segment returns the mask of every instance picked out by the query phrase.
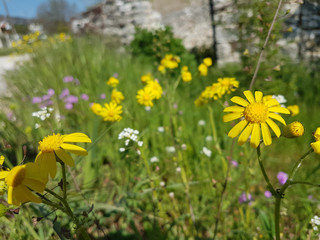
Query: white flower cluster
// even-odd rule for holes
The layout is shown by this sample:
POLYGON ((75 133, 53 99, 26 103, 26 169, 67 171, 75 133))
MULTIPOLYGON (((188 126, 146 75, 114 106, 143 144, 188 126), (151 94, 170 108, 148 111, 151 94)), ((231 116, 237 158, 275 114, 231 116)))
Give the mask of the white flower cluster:
POLYGON ((204 146, 201 152, 202 153, 208 157, 211 157, 212 151, 209 149, 205 147, 204 146))
POLYGON ((312 221, 310 221, 314 231, 318 231, 319 230, 318 226, 320 226, 320 216, 319 218, 316 214, 311 220, 312 221))
POLYGON ((131 141, 136 142, 140 148, 143 144, 143 141, 138 141, 138 136, 139 132, 140 131, 129 128, 125 128, 122 132, 119 133, 118 138, 119 140, 124 139, 125 139, 125 146, 128 146, 130 142, 131 141))
POLYGON ((42 107, 40 111, 36 112, 33 112, 32 115, 34 117, 36 117, 43 121, 48 118, 49 118, 54 109, 52 108, 42 107))
POLYGON ((276 99, 280 104, 283 108, 284 107, 286 106, 284 105, 287 101, 285 97, 282 95, 272 95, 272 98, 276 99))

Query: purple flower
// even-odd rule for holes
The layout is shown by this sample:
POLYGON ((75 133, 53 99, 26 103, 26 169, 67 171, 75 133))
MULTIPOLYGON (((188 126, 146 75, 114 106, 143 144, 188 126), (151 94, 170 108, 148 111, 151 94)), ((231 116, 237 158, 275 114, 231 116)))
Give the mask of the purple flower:
POLYGON ((267 199, 268 198, 272 197, 272 193, 269 191, 267 189, 264 193, 264 195, 267 199))
POLYGON ((65 104, 65 108, 69 110, 71 110, 73 108, 73 104, 68 102, 68 103, 65 104))
POLYGON ((280 184, 282 185, 285 184, 288 178, 288 174, 287 174, 284 172, 280 171, 277 175, 277 179, 278 179, 280 184))
POLYGON ((69 89, 65 88, 66 89, 63 89, 59 97, 61 99, 62 99, 69 95, 70 94, 69 89))
POLYGON ((50 89, 52 88, 48 89, 48 96, 52 97, 55 93, 54 89, 50 89))
POLYGON ((244 192, 240 195, 239 199, 239 203, 251 202, 252 200, 252 196, 251 194, 247 194, 244 192))
POLYGON ((73 82, 74 78, 71 76, 65 76, 63 79, 63 80, 66 84, 68 82, 73 82))
POLYGON ((80 81, 78 79, 74 79, 74 81, 73 81, 75 85, 80 85, 80 81))
POLYGON ((312 195, 308 195, 308 199, 311 200, 313 199, 313 196, 312 195))
POLYGON ((81 94, 81 99, 87 101, 89 100, 89 96, 86 94, 81 94))
POLYGON ((41 103, 42 102, 42 98, 40 97, 33 97, 32 100, 33 105, 34 104, 41 103))
POLYGON ((104 93, 100 95, 101 100, 102 99, 105 99, 106 97, 106 93, 105 95, 104 93))
POLYGON ((174 109, 177 109, 178 108, 178 104, 174 103, 173 106, 174 109))
POLYGON ((77 103, 78 101, 78 97, 71 95, 69 96, 65 99, 65 102, 70 103, 77 103))
POLYGON ((113 77, 118 78, 118 73, 114 73, 113 76, 113 77))
POLYGON ((237 167, 238 166, 238 162, 234 160, 231 160, 231 162, 232 166, 237 167))
POLYGON ((51 96, 47 95, 43 95, 45 96, 42 96, 42 100, 45 101, 46 101, 50 100, 51 96))

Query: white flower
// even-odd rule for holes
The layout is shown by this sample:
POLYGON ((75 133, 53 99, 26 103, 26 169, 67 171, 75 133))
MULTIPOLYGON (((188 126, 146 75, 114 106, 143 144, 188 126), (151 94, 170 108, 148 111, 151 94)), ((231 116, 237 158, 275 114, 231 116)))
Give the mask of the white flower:
POLYGON ((176 170, 176 172, 179 172, 177 173, 181 172, 181 168, 179 167, 177 167, 176 170))
POLYGON ((174 192, 171 192, 168 194, 170 198, 174 198, 174 192))
POLYGON ((272 98, 276 99, 280 104, 283 104, 287 102, 287 101, 283 95, 272 95, 272 98))
POLYGON ((161 187, 164 187, 165 186, 165 182, 163 181, 161 181, 160 184, 161 187))
POLYGON ((42 107, 40 111, 34 112, 32 114, 33 117, 36 117, 43 121, 48 118, 50 117, 51 113, 53 110, 53 108, 42 107))
POLYGON ((207 136, 205 139, 205 141, 209 142, 213 140, 213 137, 211 136, 207 136))
POLYGON ((150 111, 151 109, 151 107, 150 106, 146 106, 145 109, 146 111, 150 111))
POLYGON ((165 131, 163 130, 165 130, 163 126, 159 126, 158 128, 158 132, 162 132, 161 133, 165 131))
POLYGON ((208 157, 211 157, 212 151, 205 147, 203 147, 202 152, 204 154, 208 157))
POLYGON ((138 146, 142 147, 143 145, 143 141, 138 141, 138 146))
POLYGON ((170 153, 175 153, 175 151, 176 151, 174 146, 167 146, 166 149, 167 152, 170 153))
POLYGON ((119 150, 120 152, 124 152, 125 150, 125 148, 120 148, 119 150))
POLYGON ((141 155, 141 152, 138 148, 136 151, 138 155, 141 155))
POLYGON ((199 126, 203 126, 207 123, 203 120, 199 120, 198 123, 199 126))
POLYGON ((182 150, 186 150, 187 149, 187 145, 186 144, 182 144, 181 147, 182 150))
POLYGON ((35 123, 35 129, 37 129, 41 127, 38 123, 35 123))
POLYGON ((151 163, 158 162, 159 162, 159 159, 155 156, 153 156, 150 160, 151 163))

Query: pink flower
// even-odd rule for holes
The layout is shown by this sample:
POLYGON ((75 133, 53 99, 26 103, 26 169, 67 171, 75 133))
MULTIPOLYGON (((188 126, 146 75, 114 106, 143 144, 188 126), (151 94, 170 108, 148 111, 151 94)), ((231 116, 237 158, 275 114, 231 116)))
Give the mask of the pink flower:
POLYGON ((42 98, 40 97, 33 97, 32 100, 33 105, 34 104, 41 103, 42 102, 42 98))
POLYGON ((65 107, 67 110, 71 110, 73 108, 73 104, 68 102, 68 103, 65 104, 65 107))
POLYGON ((74 78, 71 76, 65 76, 63 79, 63 80, 66 84, 68 82, 73 82, 74 78))
POLYGON ((66 89, 63 89, 59 97, 61 99, 62 99, 69 95, 70 94, 69 89, 65 88, 66 89))
POLYGON ((288 174, 287 174, 284 172, 280 171, 277 175, 277 177, 279 181, 280 184, 283 185, 285 184, 288 178, 288 174))
POLYGON ((55 93, 54 89, 50 89, 52 88, 48 89, 48 96, 52 97, 55 93))
POLYGON ((89 100, 89 96, 86 94, 81 94, 81 99, 85 101, 88 101, 89 100))
POLYGON ((100 95, 101 100, 102 99, 105 99, 106 97, 106 93, 105 95, 104 93, 100 95))

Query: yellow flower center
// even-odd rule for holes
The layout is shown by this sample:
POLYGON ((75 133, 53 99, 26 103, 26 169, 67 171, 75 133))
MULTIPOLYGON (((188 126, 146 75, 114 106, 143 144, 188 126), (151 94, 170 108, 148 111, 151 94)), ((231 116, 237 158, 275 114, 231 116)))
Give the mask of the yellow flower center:
POLYGON ((147 102, 147 101, 151 100, 151 98, 150 94, 146 94, 143 96, 143 100, 147 102))
POLYGON ((17 166, 13 168, 9 173, 6 180, 9 187, 10 186, 15 187, 21 184, 24 179, 26 171, 25 168, 25 166, 17 166))
POLYGON ((268 107, 263 103, 258 103, 254 102, 256 103, 252 103, 247 106, 244 111, 244 116, 247 121, 251 123, 261 123, 265 122, 266 119, 267 121, 268 115, 268 107))
POLYGON ((63 145, 63 136, 60 134, 54 134, 51 136, 46 137, 41 141, 39 143, 39 150, 43 152, 52 152, 59 149, 61 145, 62 143, 63 145))
POLYGON ((220 82, 222 86, 227 87, 229 87, 230 83, 231 82, 227 79, 225 79, 220 82))
POLYGON ((115 109, 109 109, 108 114, 110 117, 114 117, 116 114, 115 109))

